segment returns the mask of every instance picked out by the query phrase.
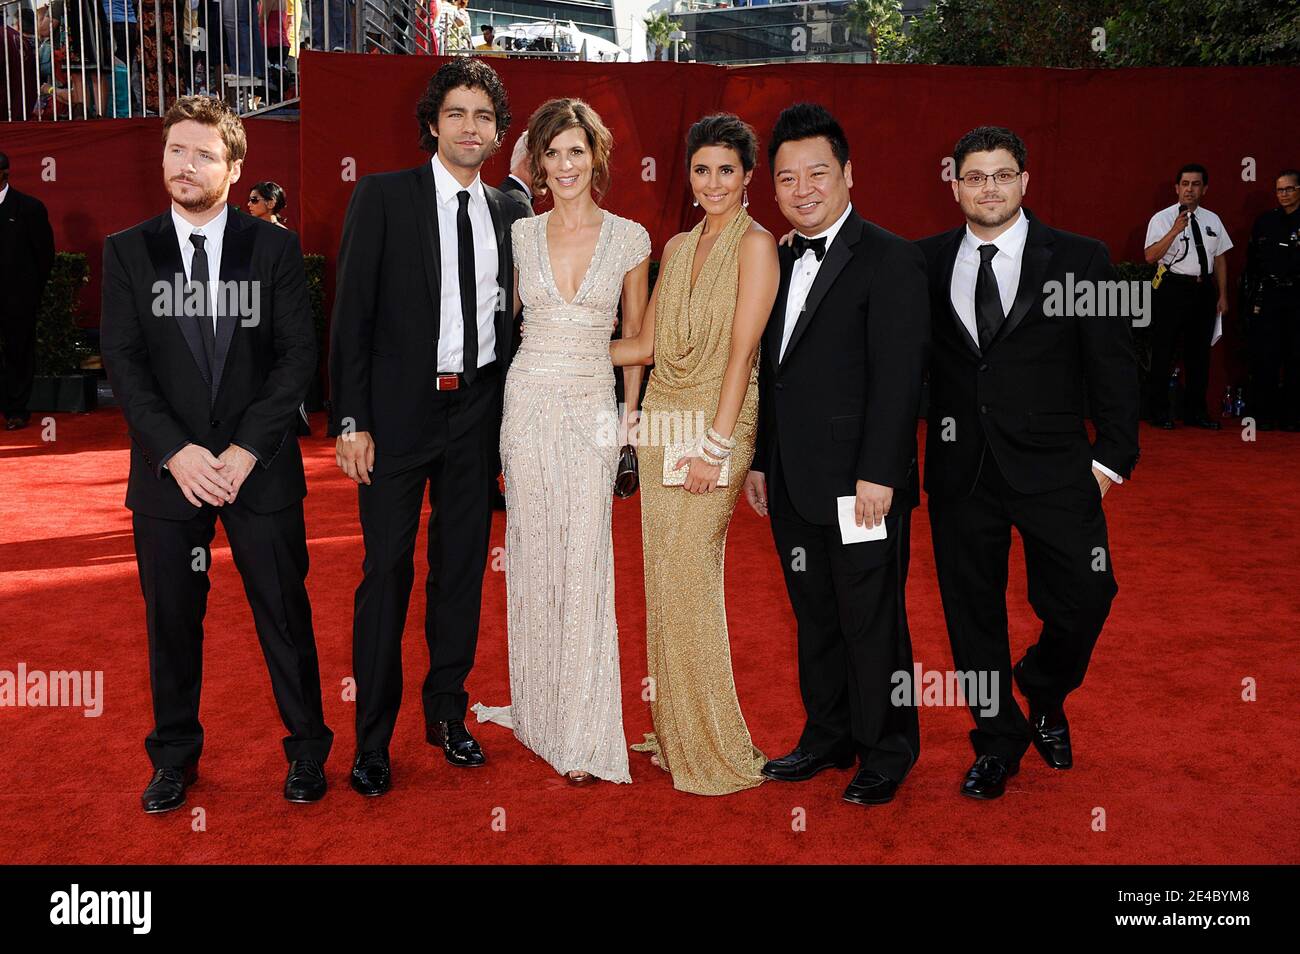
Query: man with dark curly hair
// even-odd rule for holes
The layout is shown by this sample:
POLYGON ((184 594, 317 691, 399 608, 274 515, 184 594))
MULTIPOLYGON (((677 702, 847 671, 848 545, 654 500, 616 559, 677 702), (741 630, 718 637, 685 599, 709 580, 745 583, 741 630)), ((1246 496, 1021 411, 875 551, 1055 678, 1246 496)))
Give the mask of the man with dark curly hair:
POLYGON ((353 655, 357 686, 356 753, 350 784, 362 795, 381 795, 391 787, 389 746, 402 694, 401 643, 414 576, 413 553, 426 485, 431 503, 425 630, 431 664, 422 691, 426 738, 456 767, 485 765, 483 750, 465 728, 465 681, 473 665, 491 523, 490 484, 500 468, 498 450, 505 372, 516 348, 510 227, 532 210, 481 181, 480 168, 500 144, 511 122, 507 94, 497 74, 481 60, 465 58, 447 63, 432 77, 416 108, 420 145, 433 157, 414 169, 365 176, 358 181, 348 207, 340 248, 330 356, 332 412, 337 464, 357 484, 365 556, 354 608, 353 655))

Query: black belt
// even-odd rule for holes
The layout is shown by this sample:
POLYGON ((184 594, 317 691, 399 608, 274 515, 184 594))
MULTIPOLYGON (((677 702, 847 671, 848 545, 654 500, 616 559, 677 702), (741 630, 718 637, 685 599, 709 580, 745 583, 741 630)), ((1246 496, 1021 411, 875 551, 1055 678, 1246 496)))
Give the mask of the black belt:
POLYGON ((1208 281, 1211 276, 1191 275, 1187 275, 1170 272, 1167 272, 1161 281, 1172 280, 1185 283, 1200 283, 1204 281, 1208 281))
MULTIPOLYGON (((466 380, 463 372, 438 372, 435 377, 435 391, 455 390, 471 385, 466 380)), ((499 362, 495 360, 478 368, 475 377, 475 383, 483 380, 496 374, 499 369, 499 362)))

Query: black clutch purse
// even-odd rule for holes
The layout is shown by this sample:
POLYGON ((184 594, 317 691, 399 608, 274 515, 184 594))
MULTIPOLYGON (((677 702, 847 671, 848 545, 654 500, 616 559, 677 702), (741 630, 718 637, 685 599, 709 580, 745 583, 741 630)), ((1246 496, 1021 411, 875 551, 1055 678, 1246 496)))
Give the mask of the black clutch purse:
POLYGON ((639 484, 638 467, 638 460, 635 447, 629 443, 623 446, 620 452, 616 477, 614 483, 614 493, 617 497, 626 499, 636 493, 639 484))

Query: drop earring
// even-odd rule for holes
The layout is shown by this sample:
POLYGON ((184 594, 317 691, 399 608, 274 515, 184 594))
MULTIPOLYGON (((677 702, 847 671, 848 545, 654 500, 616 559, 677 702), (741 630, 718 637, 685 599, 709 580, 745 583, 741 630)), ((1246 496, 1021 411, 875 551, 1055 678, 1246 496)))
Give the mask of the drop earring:
POLYGON ((697 208, 699 207, 699 203, 698 198, 694 198, 693 201, 692 205, 697 208))
POLYGON ((742 201, 742 207, 747 209, 749 202, 747 188, 743 190, 742 201))

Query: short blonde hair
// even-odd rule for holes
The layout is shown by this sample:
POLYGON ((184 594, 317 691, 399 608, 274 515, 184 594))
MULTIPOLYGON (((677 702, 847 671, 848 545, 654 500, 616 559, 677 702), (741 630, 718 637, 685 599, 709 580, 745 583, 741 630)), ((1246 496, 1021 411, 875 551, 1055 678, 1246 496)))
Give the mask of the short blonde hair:
POLYGON ((189 95, 177 99, 169 108, 163 118, 163 142, 165 146, 171 128, 179 122, 190 120, 216 128, 227 150, 227 163, 232 164, 245 158, 247 151, 247 140, 242 122, 232 107, 223 100, 216 97, 204 95, 189 95))
POLYGON ((612 135, 599 116, 590 105, 577 98, 560 98, 547 101, 534 112, 529 120, 527 136, 530 172, 535 194, 544 195, 547 190, 543 157, 555 137, 572 128, 583 129, 592 153, 592 188, 597 198, 603 197, 609 190, 611 176, 610 161, 613 145, 612 135))

